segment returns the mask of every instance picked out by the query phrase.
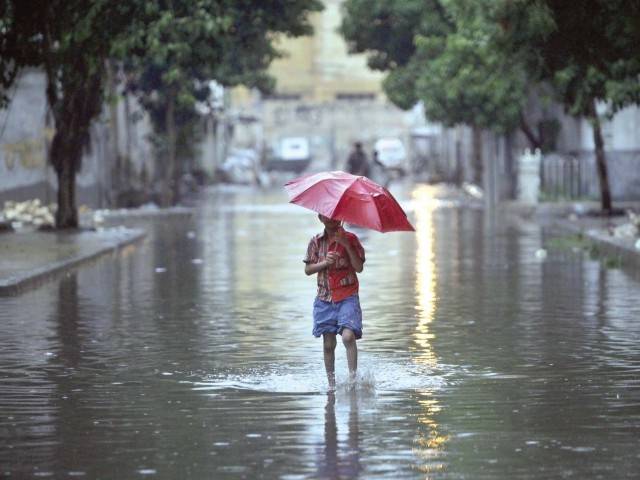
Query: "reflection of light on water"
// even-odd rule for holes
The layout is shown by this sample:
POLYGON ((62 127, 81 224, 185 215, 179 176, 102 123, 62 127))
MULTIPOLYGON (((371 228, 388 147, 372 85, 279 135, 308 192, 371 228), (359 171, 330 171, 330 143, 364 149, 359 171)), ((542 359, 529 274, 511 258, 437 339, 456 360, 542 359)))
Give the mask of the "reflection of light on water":
POLYGON ((417 244, 416 261, 416 286, 417 308, 419 314, 414 339, 418 347, 418 361, 432 366, 436 366, 436 358, 431 346, 431 341, 434 337, 430 330, 429 326, 432 321, 435 308, 435 295, 436 277, 433 247, 433 218, 434 200, 431 188, 423 185, 416 188, 412 194, 415 207, 417 244))
POLYGON ((420 471, 427 474, 437 472, 444 470, 445 466, 441 460, 443 455, 444 447, 450 436, 440 434, 438 428, 438 424, 433 417, 441 410, 436 399, 432 398, 432 393, 428 391, 422 391, 423 398, 419 402, 421 408, 418 414, 417 422, 420 428, 419 435, 415 442, 414 454, 418 457, 420 464, 416 467, 420 471))
MULTIPOLYGON (((419 186, 412 192, 413 202, 415 209, 417 245, 416 260, 416 293, 418 316, 418 322, 413 336, 416 344, 417 362, 435 368, 437 364, 437 358, 431 345, 434 335, 430 330, 430 325, 434 317, 436 297, 436 284, 437 280, 434 256, 434 243, 433 212, 436 205, 432 188, 428 186, 419 186)), ((444 468, 444 464, 440 461, 448 436, 442 435, 438 430, 438 425, 434 418, 441 409, 433 395, 433 389, 423 389, 421 393, 420 408, 417 419, 420 429, 414 452, 420 463, 416 468, 421 472, 428 475, 432 473, 441 472, 444 468)))

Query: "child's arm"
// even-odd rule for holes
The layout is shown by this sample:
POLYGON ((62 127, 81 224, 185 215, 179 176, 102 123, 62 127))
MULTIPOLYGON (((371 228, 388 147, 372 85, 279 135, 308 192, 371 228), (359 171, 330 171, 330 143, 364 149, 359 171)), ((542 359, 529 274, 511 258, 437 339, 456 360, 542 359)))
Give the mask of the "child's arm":
POLYGON ((351 244, 347 240, 347 242, 343 244, 348 255, 351 265, 357 273, 361 273, 363 270, 363 262, 362 260, 351 244))
POLYGON ((329 252, 324 260, 314 264, 309 263, 305 264, 305 275, 312 275, 330 267, 332 265, 333 265, 336 259, 336 252, 329 252))
POLYGON ((363 260, 353 246, 347 237, 345 236, 343 231, 338 231, 335 236, 335 240, 344 247, 349 257, 351 265, 357 273, 361 273, 363 269, 363 260))
POLYGON ((345 235, 343 231, 339 231, 335 234, 334 238, 336 242, 343 246, 349 256, 349 261, 354 270, 358 273, 362 272, 362 268, 364 267, 364 262, 358 253, 349 240, 345 235))

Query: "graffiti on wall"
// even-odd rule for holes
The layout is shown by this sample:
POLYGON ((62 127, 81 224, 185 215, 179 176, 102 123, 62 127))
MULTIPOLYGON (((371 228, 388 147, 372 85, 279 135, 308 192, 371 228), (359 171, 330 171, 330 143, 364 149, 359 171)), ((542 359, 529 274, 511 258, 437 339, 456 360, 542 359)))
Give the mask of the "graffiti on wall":
POLYGON ((2 149, 5 167, 10 171, 18 165, 25 169, 30 170, 44 168, 46 164, 46 158, 45 147, 51 140, 54 134, 54 130, 50 128, 45 128, 39 136, 17 142, 3 144, 2 149))

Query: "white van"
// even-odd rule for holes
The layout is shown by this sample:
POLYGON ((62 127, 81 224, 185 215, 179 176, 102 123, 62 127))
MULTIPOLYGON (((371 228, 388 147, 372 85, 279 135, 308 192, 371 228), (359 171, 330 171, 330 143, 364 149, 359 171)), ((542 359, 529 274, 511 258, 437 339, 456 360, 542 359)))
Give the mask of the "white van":
POLYGON ((274 156, 268 162, 266 167, 270 170, 278 170, 291 171, 299 173, 306 169, 311 160, 310 146, 307 138, 303 137, 284 137, 278 142, 274 151, 274 156))

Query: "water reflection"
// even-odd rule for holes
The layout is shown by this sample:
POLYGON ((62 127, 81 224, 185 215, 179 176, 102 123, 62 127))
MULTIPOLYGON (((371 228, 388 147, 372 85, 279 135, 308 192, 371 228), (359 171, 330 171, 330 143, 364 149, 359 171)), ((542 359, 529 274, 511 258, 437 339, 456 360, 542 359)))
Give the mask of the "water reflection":
POLYGON ((467 478, 482 479, 593 478, 636 478, 640 463, 637 451, 640 396, 638 281, 578 255, 550 255, 544 263, 534 256, 548 238, 539 227, 487 222, 482 212, 443 203, 437 187, 419 187, 412 193, 416 234, 371 234, 366 238, 367 266, 362 277, 362 301, 367 331, 362 343, 362 372, 371 372, 371 393, 342 391, 326 398, 321 348, 310 335, 310 307, 315 291, 314 280, 303 276, 301 258, 310 236, 319 231, 316 216, 302 209, 288 208, 281 192, 211 193, 193 218, 154 219, 140 225, 148 231, 148 240, 126 254, 105 258, 16 298, 0 298, 0 476, 65 478, 84 473, 86 478, 284 478, 467 478))
POLYGON ((434 244, 433 213, 435 201, 432 188, 426 185, 417 187, 413 192, 412 196, 415 204, 417 248, 416 255, 416 283, 415 287, 418 313, 418 321, 413 337, 418 347, 416 360, 432 367, 436 367, 437 359, 431 345, 434 336, 430 329, 436 307, 436 271, 434 257, 434 244))
POLYGON ((442 461, 445 454, 445 444, 449 440, 449 436, 441 433, 436 417, 440 413, 441 408, 432 391, 422 391, 418 402, 420 409, 417 414, 418 432, 418 436, 414 453, 420 462, 417 466, 418 471, 428 474, 436 473, 445 469, 445 463, 442 461))
POLYGON ((362 470, 360 459, 360 439, 361 435, 359 426, 358 397, 357 389, 348 392, 349 409, 347 426, 346 441, 339 441, 340 434, 336 420, 336 393, 328 393, 325 407, 324 428, 324 442, 323 449, 319 456, 317 476, 323 479, 357 478, 362 470))
MULTIPOLYGON (((418 319, 413 341, 418 345, 416 360, 433 368, 437 366, 438 360, 432 345, 435 338, 431 328, 437 306, 437 270, 435 260, 435 244, 434 211, 437 203, 433 187, 424 185, 416 187, 412 193, 413 203, 415 207, 417 248, 416 253, 416 278, 415 287, 418 315, 418 319)), ((420 392, 419 409, 417 414, 418 432, 416 443, 415 454, 419 461, 417 468, 420 472, 431 474, 442 470, 444 466, 441 460, 448 437, 440 433, 438 423, 435 418, 441 409, 431 389, 425 389, 420 392)))

